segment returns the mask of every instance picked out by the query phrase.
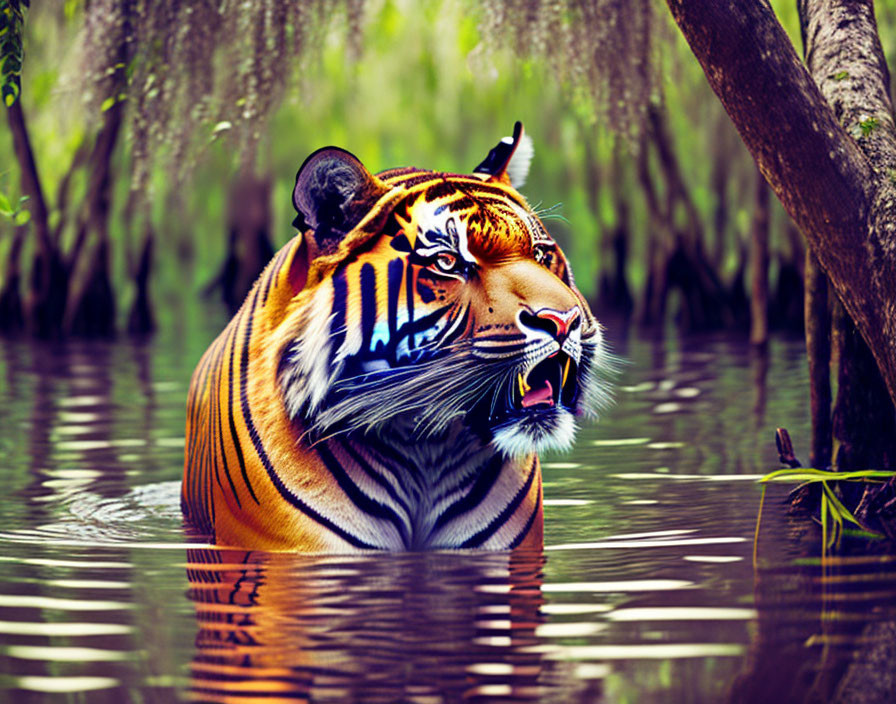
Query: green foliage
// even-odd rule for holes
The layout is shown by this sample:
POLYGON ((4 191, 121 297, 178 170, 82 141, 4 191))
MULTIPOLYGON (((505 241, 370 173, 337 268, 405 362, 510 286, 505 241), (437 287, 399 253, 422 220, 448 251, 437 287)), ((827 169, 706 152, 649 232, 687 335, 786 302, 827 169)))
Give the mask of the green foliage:
POLYGON ((864 137, 868 137, 879 125, 879 120, 872 116, 870 116, 858 122, 857 127, 853 132, 853 136, 857 138, 864 137))
POLYGON ((846 530, 846 524, 853 524, 859 529, 856 533, 868 538, 879 539, 883 536, 865 527, 841 501, 835 491, 837 482, 883 482, 896 477, 896 472, 883 470, 840 471, 822 470, 807 468, 777 470, 766 475, 759 480, 763 484, 755 532, 753 560, 755 568, 758 560, 758 542, 761 517, 768 482, 781 482, 796 483, 802 486, 816 484, 821 486, 820 521, 822 532, 822 558, 824 559, 832 549, 839 546, 841 538, 846 530))
POLYGON ((23 44, 24 10, 30 5, 30 0, 0 0, 0 94, 5 105, 9 107, 17 100, 21 92, 21 75, 23 60, 23 44))
POLYGON ((838 81, 838 82, 844 80, 849 77, 848 71, 843 70, 836 73, 832 75, 833 80, 838 81))
POLYGON ((867 136, 879 125, 879 121, 875 117, 870 117, 859 123, 862 130, 863 136, 867 136))
MULTIPOLYGON (((183 295, 185 281, 199 291, 219 270, 227 240, 228 184, 239 168, 251 168, 272 179, 271 235, 276 246, 292 236, 291 187, 297 167, 310 152, 329 143, 350 149, 373 171, 406 164, 460 172, 471 169, 520 118, 534 140, 536 153, 524 194, 539 210, 558 206, 545 223, 570 256, 580 289, 592 299, 614 263, 609 233, 622 222, 620 203, 627 207, 628 282, 637 300, 645 289, 648 263, 657 246, 636 164, 643 132, 645 101, 663 101, 673 148, 720 276, 729 283, 741 265, 752 222, 755 167, 667 11, 637 3, 502 3, 495 0, 439 0, 423 4, 408 0, 357 0, 256 3, 91 3, 69 0, 34 4, 18 36, 29 48, 24 108, 49 210, 49 224, 65 251, 77 240, 76 210, 90 187, 86 167, 71 168, 76 152, 91 141, 111 108, 127 100, 114 165, 109 226, 116 290, 129 295, 129 270, 146 226, 156 233, 158 267, 153 271, 153 290, 160 310, 183 295), (129 37, 129 56, 122 58, 114 38, 129 37), (67 213, 54 196, 68 183, 67 213), (135 13, 125 29, 119 20, 125 6, 135 13), (713 175, 719 163, 725 171, 721 188, 713 175), (717 229, 715 213, 720 204, 726 211, 717 229)), ((787 258, 786 216, 776 203, 773 208, 772 255, 787 258)), ((775 10, 797 43, 800 36, 794 3, 774 0, 775 10)), ((655 153, 647 167, 661 201, 668 196, 655 153)), ((0 129, 0 164, 16 163, 8 134, 0 129)), ((892 20, 883 19, 880 32, 885 49, 892 52, 892 20)), ((5 18, 28 3, 0 0, 5 18)), ((685 219, 680 207, 671 216, 680 227, 685 219)), ((12 35, 6 19, 0 42, 12 35)))
POLYGON ((0 217, 11 221, 14 225, 19 226, 27 224, 30 220, 31 215, 29 210, 25 209, 24 206, 28 199, 28 196, 21 196, 13 207, 9 197, 4 193, 0 191, 0 217))

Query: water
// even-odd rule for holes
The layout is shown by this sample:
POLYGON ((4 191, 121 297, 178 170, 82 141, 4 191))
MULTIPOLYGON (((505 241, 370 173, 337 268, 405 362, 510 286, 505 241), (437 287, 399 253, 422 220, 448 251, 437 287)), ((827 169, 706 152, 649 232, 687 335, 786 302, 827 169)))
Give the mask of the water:
POLYGON ((896 561, 867 553, 819 565, 819 531, 782 511, 783 488, 770 492, 763 518, 757 571, 751 563, 759 491, 754 478, 778 465, 772 436, 776 425, 787 426, 801 451, 807 432, 804 361, 798 341, 775 340, 766 358, 754 354, 741 342, 714 338, 656 343, 635 338, 615 346, 630 361, 617 388, 617 405, 599 425, 584 428, 572 454, 545 458, 546 550, 536 554, 453 552, 314 557, 216 549, 191 542, 181 526, 177 490, 182 465, 184 405, 189 374, 210 334, 194 333, 137 343, 49 345, 0 342, 0 468, 5 486, 0 499, 0 702, 89 702, 266 701, 451 702, 457 701, 626 702, 894 702, 892 665, 896 643, 896 561))

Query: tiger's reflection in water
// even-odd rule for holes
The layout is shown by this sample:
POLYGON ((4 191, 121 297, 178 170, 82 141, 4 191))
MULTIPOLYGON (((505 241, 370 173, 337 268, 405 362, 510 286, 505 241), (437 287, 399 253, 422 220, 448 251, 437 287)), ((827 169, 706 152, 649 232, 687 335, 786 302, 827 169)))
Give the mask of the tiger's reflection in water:
POLYGON ((189 596, 195 604, 199 629, 191 669, 190 698, 195 701, 227 702, 260 701, 439 702, 464 701, 530 701, 543 698, 545 692, 535 630, 540 621, 542 552, 438 552, 340 556, 315 556, 206 548, 188 550, 189 596))

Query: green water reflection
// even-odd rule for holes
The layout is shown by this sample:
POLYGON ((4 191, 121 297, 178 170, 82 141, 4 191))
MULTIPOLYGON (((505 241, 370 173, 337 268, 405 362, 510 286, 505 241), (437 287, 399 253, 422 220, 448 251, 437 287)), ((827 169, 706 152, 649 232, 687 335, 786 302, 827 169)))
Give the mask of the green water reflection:
POLYGON ((445 553, 316 557, 225 551, 191 543, 180 522, 176 491, 182 463, 184 406, 188 377, 211 332, 165 337, 146 344, 123 342, 58 346, 0 342, 0 468, 4 483, 0 506, 0 699, 19 702, 240 701, 409 701, 680 702, 893 701, 892 655, 896 638, 896 562, 882 556, 846 557, 823 572, 815 559, 818 543, 814 530, 788 518, 771 495, 764 515, 758 572, 750 564, 759 491, 753 479, 776 465, 773 428, 784 424, 796 440, 807 436, 804 362, 799 341, 775 340, 766 358, 755 355, 741 342, 715 338, 666 341, 616 340, 616 351, 629 361, 618 384, 616 407, 597 425, 584 428, 572 454, 545 458, 546 550, 540 554, 445 553))

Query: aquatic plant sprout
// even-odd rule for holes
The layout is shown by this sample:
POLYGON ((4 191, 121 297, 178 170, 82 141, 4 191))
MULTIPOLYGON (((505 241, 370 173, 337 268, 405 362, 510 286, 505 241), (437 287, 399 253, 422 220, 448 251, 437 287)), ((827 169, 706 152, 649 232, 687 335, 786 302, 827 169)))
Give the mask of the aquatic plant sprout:
POLYGON ((772 472, 759 479, 762 489, 754 537, 753 563, 754 569, 758 563, 758 543, 762 512, 767 488, 770 482, 784 482, 797 483, 803 486, 813 484, 821 484, 820 522, 822 530, 822 559, 826 558, 830 550, 839 545, 847 523, 851 523, 858 527, 857 534, 878 540, 882 535, 867 528, 843 504, 837 496, 831 484, 842 481, 861 482, 883 482, 896 476, 896 471, 878 470, 840 471, 805 468, 788 468, 772 472))

